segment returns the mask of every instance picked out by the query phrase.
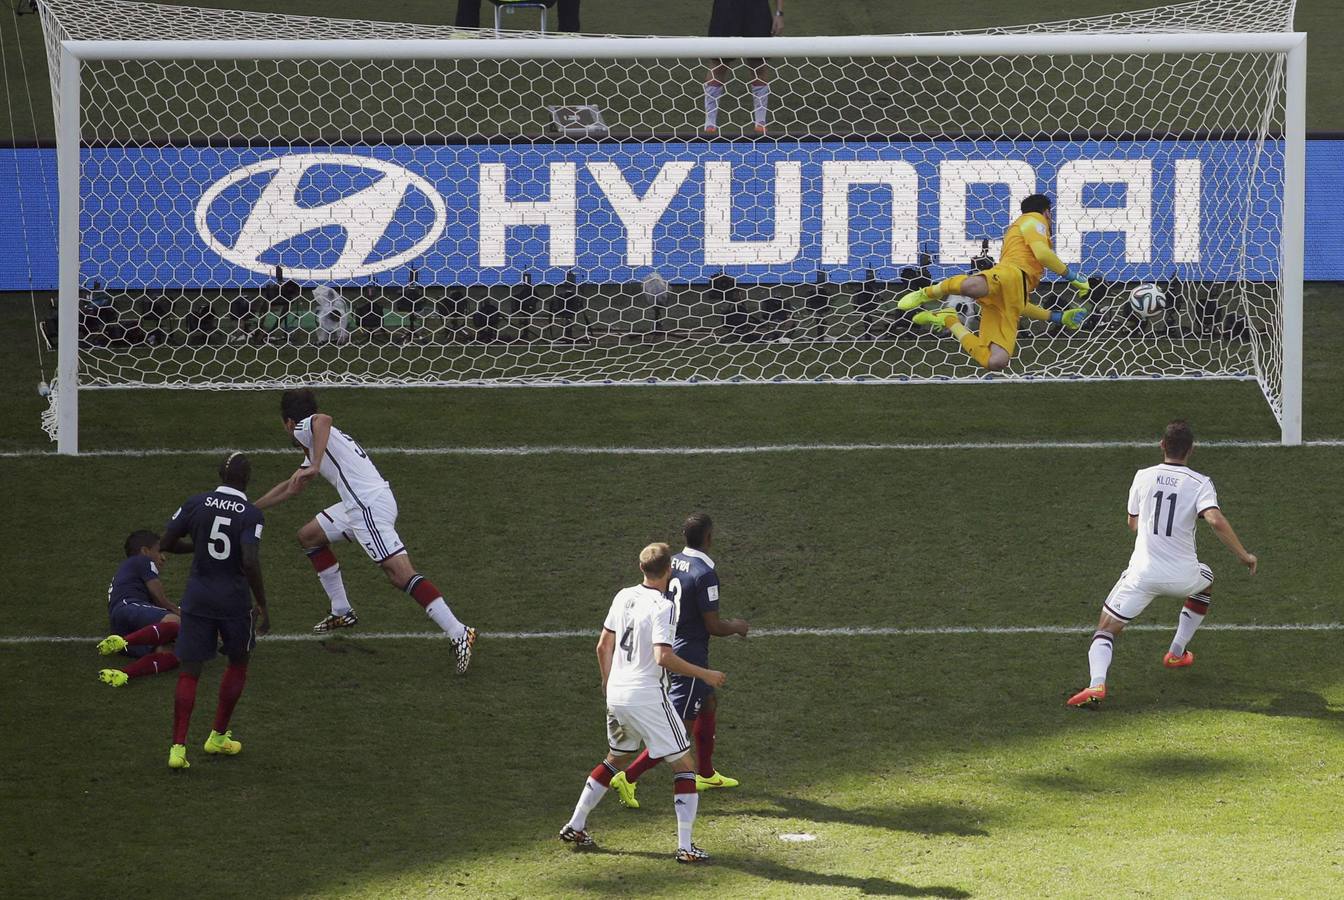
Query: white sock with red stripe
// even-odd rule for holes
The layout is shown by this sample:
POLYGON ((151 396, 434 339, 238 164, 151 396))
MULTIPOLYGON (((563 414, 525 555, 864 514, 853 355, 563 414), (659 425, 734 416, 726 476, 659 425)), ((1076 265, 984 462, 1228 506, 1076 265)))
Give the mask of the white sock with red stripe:
POLYGON ((1204 619, 1209 606, 1209 600, 1200 598, 1190 597, 1185 603, 1179 617, 1177 630, 1170 648, 1171 655, 1178 658, 1183 656, 1187 646, 1204 619))
POLYGON ((1094 635, 1088 654, 1091 676, 1090 687, 1097 687, 1105 684, 1107 673, 1113 654, 1113 637, 1109 632, 1098 630, 1094 635))
POLYGON ((616 774, 616 769, 604 761, 590 773, 568 826, 577 831, 585 831, 587 816, 606 794, 612 777, 616 774))
POLYGON ((460 640, 466 632, 466 627, 457 619, 437 588, 422 575, 417 574, 410 579, 405 587, 405 591, 421 604, 428 616, 453 640, 460 640))
POLYGON ((678 772, 674 777, 674 805, 678 826, 678 844, 680 850, 689 850, 692 845, 692 831, 698 808, 698 796, 695 772, 678 772))
POLYGON ((309 558, 329 599, 332 615, 339 616, 348 614, 353 610, 348 600, 337 558, 328 546, 305 551, 309 558))
POLYGON ((719 104, 725 90, 723 84, 711 83, 706 83, 704 89, 705 128, 717 128, 719 104))
POLYGON ((753 120, 755 125, 764 127, 767 123, 770 88, 768 84, 756 84, 751 87, 753 98, 753 120))

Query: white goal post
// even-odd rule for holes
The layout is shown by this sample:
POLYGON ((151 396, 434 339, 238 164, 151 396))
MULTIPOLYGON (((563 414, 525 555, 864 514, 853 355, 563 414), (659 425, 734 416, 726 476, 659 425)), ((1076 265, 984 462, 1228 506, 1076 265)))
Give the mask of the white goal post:
MULTIPOLYGON (((983 378, 951 342, 899 329, 857 299, 843 304, 832 298, 834 280, 864 280, 908 283, 931 270, 936 278, 968 264, 963 257, 944 258, 975 236, 965 225, 981 214, 965 208, 969 197, 981 197, 983 221, 1001 223, 1005 199, 1017 199, 1022 179, 1033 179, 1029 163, 1011 160, 1006 172, 964 176, 953 214, 925 199, 925 181, 935 176, 946 179, 984 157, 987 145, 1015 146, 1022 156, 1054 171, 1079 171, 1071 238, 1060 237, 1061 257, 1116 285, 1101 327, 1075 335, 1028 329, 1020 368, 997 380, 1111 380, 1127 378, 1239 378, 1258 381, 1280 423, 1283 444, 1301 444, 1305 140, 1306 35, 1287 31, 1159 33, 1046 33, 772 38, 766 39, 707 38, 531 37, 505 40, 401 37, 386 39, 83 39, 54 33, 48 23, 58 127, 59 215, 59 348, 56 411, 58 452, 78 453, 79 387, 265 387, 300 383, 368 385, 407 384, 477 385, 777 382, 893 382, 966 381, 983 378), (127 270, 126 256, 142 256, 163 270, 178 263, 175 251, 140 235, 153 228, 153 206, 121 212, 111 186, 135 183, 145 191, 174 191, 150 165, 207 168, 217 162, 194 149, 193 136, 206 130, 194 124, 180 134, 171 126, 145 127, 119 135, 116 117, 98 105, 122 95, 109 86, 128 67, 138 73, 190 72, 232 83, 238 65, 249 67, 260 60, 295 66, 299 77, 325 83, 336 73, 337 91, 351 90, 343 78, 349 65, 365 67, 379 104, 390 105, 413 63, 453 68, 459 96, 473 90, 471 76, 554 83, 559 76, 581 81, 590 70, 603 91, 622 82, 611 67, 626 66, 641 80, 629 90, 663 104, 649 128, 642 128, 636 102, 623 97, 615 118, 636 123, 621 136, 616 131, 571 139, 483 131, 450 140, 457 154, 470 147, 483 180, 498 173, 499 255, 521 240, 524 253, 551 252, 550 263, 509 261, 510 278, 496 278, 444 262, 422 264, 418 275, 414 260, 402 266, 417 289, 463 290, 462 296, 440 300, 436 318, 444 332, 413 333, 416 325, 385 324, 415 321, 411 304, 403 317, 395 303, 372 328, 390 332, 365 344, 324 345, 291 339, 282 347, 246 336, 236 345, 210 335, 192 342, 120 346, 114 341, 82 349, 81 296, 92 287, 132 293, 132 289, 102 273, 127 270), (767 59, 779 71, 833 80, 842 86, 817 88, 825 104, 830 91, 884 91, 894 110, 904 102, 927 103, 945 95, 961 120, 945 122, 937 134, 863 133, 858 122, 848 134, 837 123, 801 130, 785 127, 774 137, 709 140, 694 132, 699 124, 699 80, 708 62, 720 59, 767 59), (582 243, 589 220, 579 222, 577 239, 554 210, 563 191, 578 191, 577 215, 597 217, 584 192, 602 198, 586 181, 574 188, 574 172, 589 173, 617 211, 613 228, 593 226, 592 241, 612 242, 612 234, 624 236, 627 257, 585 286, 590 322, 573 338, 569 324, 576 312, 554 300, 549 319, 538 325, 527 324, 547 313, 519 302, 512 314, 526 319, 522 326, 503 313, 482 312, 495 306, 490 289, 532 290, 531 269, 540 271, 539 282, 556 292, 564 290, 585 250, 558 252, 559 234, 582 243), (669 217, 640 216, 666 170, 682 178, 704 178, 704 231, 713 230, 711 184, 727 188, 728 199, 717 207, 725 218, 719 256, 711 256, 708 236, 694 250, 704 256, 690 259, 666 233, 669 217), (1016 90, 1035 91, 1044 110, 1038 122, 1014 100, 961 98, 933 82, 963 84, 977 71, 987 70, 986 84, 1012 70, 1014 60, 1033 76, 1058 72, 1062 84, 1047 78, 1027 82, 1016 90), (1120 301, 1127 285, 1148 279, 1174 283, 1168 290, 1192 298, 1159 334, 1148 325, 1124 319, 1120 301), (1117 130, 1111 130, 1110 109, 1092 110, 1091 126, 1080 131, 1078 110, 1086 107, 1090 80, 1102 84, 1107 103, 1123 99, 1126 78, 1136 84, 1163 84, 1151 105, 1167 104, 1174 110, 1170 119, 1116 108, 1117 130), (1099 159, 1123 162, 1135 155, 1132 146, 1148 147, 1163 172, 1203 172, 1204 181, 1192 188, 1166 174, 1152 175, 1153 165, 1132 165, 1137 180, 1110 190, 1103 174, 1097 183, 1086 181, 1091 161, 1072 152, 1082 146, 1099 159), (1200 118, 1198 96, 1186 110, 1182 85, 1206 79, 1264 79, 1253 87, 1229 82, 1215 90, 1229 105, 1242 104, 1226 134, 1219 123, 1200 118), (550 182, 528 180, 520 200, 516 172, 497 159, 490 147, 527 148, 558 148, 549 165, 550 182), (753 159, 771 167, 771 182, 733 198, 735 165, 753 159), (651 271, 657 271, 667 240, 665 280, 680 283, 664 306, 646 299, 651 271), (1152 197, 1143 199, 1150 221, 1166 224, 1115 225, 1097 210, 1116 210, 1111 219, 1138 216, 1137 184, 1150 184, 1152 197), (735 278, 716 301, 688 299, 675 291, 702 290, 726 271, 735 278), (788 178, 801 179, 797 232, 786 238, 788 178), (628 153, 659 161, 656 173, 646 167, 631 184, 617 169, 628 153), (1192 239, 1181 237, 1182 213, 1224 217, 1192 239), (659 98, 669 77, 694 80, 693 102, 659 98), (774 246, 794 242, 757 267, 730 248, 774 246), (881 183, 854 203, 857 217, 866 203, 881 210, 859 224, 851 221, 851 189, 881 183), (924 221, 957 225, 959 243, 945 235, 933 251, 924 221), (692 164, 666 155, 669 148, 691 147, 705 174, 686 175, 692 164), (136 159, 122 163, 103 159, 93 148, 109 146, 136 151, 136 159), (905 168, 910 172, 909 224, 899 217, 905 168), (849 246, 850 228, 869 243, 862 257, 849 246), (643 285, 639 298, 615 285, 618 278, 643 285), (827 296, 825 307, 803 296, 815 280, 817 297, 827 296), (645 228, 644 253, 635 248, 636 225, 645 228), (750 313, 734 311, 750 296, 759 296, 750 313), (743 216, 757 222, 747 234, 736 230, 743 216), (1118 257, 1112 269, 1097 267, 1108 252, 1118 257), (819 220, 828 224, 826 242, 814 233, 819 220), (137 236, 119 244, 112 227, 137 236), (844 246, 828 250, 836 227, 844 246), (902 169, 862 168, 885 161, 902 169), (1195 118, 1189 128, 1178 128, 1181 115, 1195 118), (789 286, 788 301, 777 300, 781 286, 789 286), (1162 253, 1167 276, 1155 274, 1162 253), (919 155, 908 163, 899 162, 902 153, 919 155), (1145 60, 1155 61, 1152 73, 1144 73, 1145 60), (1255 59, 1241 70, 1235 60, 1255 59), (1122 234, 1102 241, 1096 233, 1122 234), (1160 240, 1177 248, 1152 248, 1160 240), (838 185, 840 211, 831 184, 838 185), (90 252, 99 260, 91 270, 90 252), (974 119, 978 132, 966 127, 974 119)), ((432 162, 423 171, 445 171, 458 164, 456 156, 433 159, 429 142, 386 127, 375 140, 338 146, 342 153, 366 155, 388 172, 416 157, 432 162)), ((429 184, 424 207, 408 217, 437 215, 434 233, 483 242, 485 214, 456 230, 454 197, 429 175, 410 174, 398 188, 402 199, 429 184)), ((268 157, 264 131, 237 136, 256 139, 228 152, 233 181, 212 188, 226 205, 231 185, 283 175, 285 165, 268 157)), ((310 278, 295 277, 302 292, 327 283, 354 296, 377 279, 357 267, 332 266, 310 278)), ((266 75, 248 70, 236 79, 239 93, 259 82, 258 111, 250 121, 268 125, 272 117, 296 111, 266 107, 266 75)), ((204 303, 203 311, 184 314, 223 319, 224 295, 186 292, 188 303, 204 303)), ((288 131, 274 143, 315 155, 331 150, 328 139, 299 140, 288 131)), ((160 110, 163 118, 201 115, 174 102, 165 107, 160 97, 146 100, 146 110, 160 110)), ((251 215, 250 206, 244 222, 218 244, 228 251, 242 245, 251 215)), ((223 216, 193 194, 198 223, 223 216)), ((549 96, 531 88, 514 93, 514 103, 533 103, 549 96)), ((162 284, 203 292, 174 272, 164 275, 162 284)), ((259 275, 237 280, 237 290, 257 291, 265 278, 259 275)), ((302 317, 283 304, 271 311, 277 321, 302 317)), ((388 222, 380 219, 383 230, 369 238, 369 254, 375 242, 387 243, 388 222)), ((675 200, 651 211, 677 217, 675 200)), ((561 96, 560 100, 590 99, 599 106, 611 97, 561 96)), ((295 184, 314 175, 305 168, 292 174, 295 184)), ((913 118, 925 123, 937 117, 924 113, 913 118)), ((413 127, 419 119, 406 112, 405 123, 413 127)), ((351 330, 359 326, 358 316, 350 311, 351 330)), ((408 276, 392 275, 404 289, 408 276)), ((449 109, 444 116, 463 116, 462 110, 449 109)), ((456 260, 450 247, 440 258, 456 260)), ((258 250, 250 262, 268 259, 258 250)), ((678 181, 665 196, 677 196, 678 181)), ((494 83, 491 98, 503 97, 494 83)), ((329 252, 345 260, 341 247, 329 252)), ((348 317, 342 307, 341 331, 348 317)))

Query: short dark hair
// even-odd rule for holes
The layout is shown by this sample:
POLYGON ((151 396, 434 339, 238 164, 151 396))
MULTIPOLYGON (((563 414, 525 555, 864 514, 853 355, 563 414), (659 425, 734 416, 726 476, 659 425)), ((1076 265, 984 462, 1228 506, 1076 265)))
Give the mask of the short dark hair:
POLYGON ((1023 199, 1020 206, 1022 214, 1031 213, 1046 213, 1052 208, 1052 202, 1046 195, 1040 194, 1032 194, 1023 199))
POLYGON ((218 472, 221 483, 239 490, 245 490, 250 479, 251 471, 250 460, 243 452, 235 451, 226 456, 221 463, 218 472))
POLYGON ((683 525, 683 534, 686 546, 692 549, 703 549, 707 538, 713 529, 713 521, 707 513, 697 512, 688 516, 683 525))
POLYGON ((157 533, 144 529, 133 531, 126 539, 124 545, 125 556, 129 558, 137 555, 144 549, 151 548, 159 543, 160 537, 157 533))
POLYGON ((1166 456, 1177 459, 1183 459, 1189 456, 1194 442, 1194 435, 1191 426, 1183 418, 1169 422, 1164 431, 1162 445, 1166 456))
POLYGON ((319 412, 315 393, 310 389, 294 389, 285 391, 282 395, 280 406, 283 420, 299 422, 319 412))

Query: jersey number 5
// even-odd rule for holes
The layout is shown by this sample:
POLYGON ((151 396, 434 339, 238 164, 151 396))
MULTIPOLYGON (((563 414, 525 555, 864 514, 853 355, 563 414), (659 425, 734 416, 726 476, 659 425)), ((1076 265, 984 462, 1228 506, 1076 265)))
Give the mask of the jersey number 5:
POLYGON ((222 530, 232 524, 231 518, 220 516, 216 516, 213 521, 207 546, 209 554, 215 559, 223 561, 229 559, 231 555, 231 541, 229 535, 222 530))
MULTIPOLYGON (((1172 536, 1174 515, 1178 493, 1173 492, 1167 495, 1169 502, 1165 536, 1172 536)), ((1156 504, 1154 510, 1152 531, 1154 535, 1159 534, 1159 526, 1161 517, 1164 492, 1158 491, 1155 495, 1156 504)))

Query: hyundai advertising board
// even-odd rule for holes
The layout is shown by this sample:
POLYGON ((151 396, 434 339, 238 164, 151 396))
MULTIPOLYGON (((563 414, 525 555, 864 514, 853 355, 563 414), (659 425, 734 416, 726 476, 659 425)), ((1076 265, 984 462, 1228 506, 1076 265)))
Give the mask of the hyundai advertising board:
MULTIPOLYGON (((997 239, 1021 196, 1041 189, 1056 198, 1056 243, 1063 257, 1087 271, 1124 279, 1277 279, 1281 148, 1250 141, 1148 141, 1123 142, 912 142, 626 143, 295 148, 175 148, 87 150, 83 166, 82 277, 112 287, 260 286, 278 265, 303 282, 404 281, 415 268, 422 283, 512 283, 529 270, 537 280, 558 281, 572 268, 583 281, 625 281, 657 269, 670 280, 701 280, 722 269, 744 281, 802 281, 824 269, 833 280, 847 280, 872 267, 888 278, 927 249, 946 271, 962 269, 984 238, 997 239)), ((0 196, 21 226, 5 230, 0 288, 55 288, 55 164, 52 150, 17 150, 0 170, 0 196)), ((1332 210, 1314 202, 1308 217, 1308 278, 1341 277, 1344 266, 1315 236, 1340 230, 1332 210)), ((1344 141, 1311 143, 1308 186, 1344 168, 1344 141)))

